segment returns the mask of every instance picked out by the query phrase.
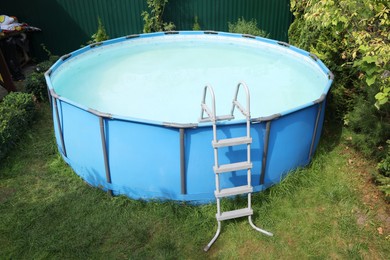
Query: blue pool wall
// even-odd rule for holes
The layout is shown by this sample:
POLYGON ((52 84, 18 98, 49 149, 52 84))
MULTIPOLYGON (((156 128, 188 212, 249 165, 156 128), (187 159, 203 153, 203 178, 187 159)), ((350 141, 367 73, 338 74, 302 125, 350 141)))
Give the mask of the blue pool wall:
MULTIPOLYGON (((50 74, 68 59, 98 46, 88 46, 74 52, 69 56, 61 59, 46 73, 46 77, 53 114, 54 130, 58 148, 64 159, 82 179, 91 185, 109 191, 116 195, 123 194, 135 199, 154 199, 188 201, 199 203, 206 203, 214 200, 215 179, 213 170, 214 160, 213 150, 211 145, 212 135, 211 125, 183 124, 169 124, 162 122, 143 121, 129 117, 108 114, 88 108, 57 95, 51 83, 50 74)), ((324 120, 326 97, 333 80, 333 75, 320 60, 312 56, 329 79, 322 95, 308 104, 267 117, 252 119, 251 132, 253 140, 251 148, 253 166, 252 171, 252 183, 255 191, 261 191, 281 181, 288 172, 309 163, 319 142, 324 120), (268 145, 268 153, 264 154, 266 142, 268 145), (267 143, 267 127, 269 131, 267 143)), ((231 123, 221 123, 218 127, 218 135, 219 139, 245 135, 246 124, 240 121, 231 123)), ((219 149, 220 164, 246 160, 246 146, 219 149)), ((221 175, 221 187, 228 187, 246 184, 246 171, 238 171, 221 175)), ((136 37, 155 37, 166 35, 163 33, 142 34, 136 37)), ((287 46, 302 55, 311 56, 311 54, 292 46, 287 46)), ((109 44, 127 40, 126 36, 102 43, 109 44)), ((272 40, 256 37, 255 40, 276 44, 281 44, 272 40)), ((217 33, 229 37, 244 37, 237 34, 217 33)), ((205 32, 180 32, 180 34, 199 34, 205 32)), ((257 101, 252 99, 252 103, 257 101)))

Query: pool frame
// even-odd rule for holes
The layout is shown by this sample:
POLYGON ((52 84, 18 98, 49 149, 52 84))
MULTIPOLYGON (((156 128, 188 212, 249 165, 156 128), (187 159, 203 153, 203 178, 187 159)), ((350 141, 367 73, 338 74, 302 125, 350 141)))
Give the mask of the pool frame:
MULTIPOLYGON (((211 144, 212 136, 211 124, 163 122, 143 120, 121 115, 114 115, 83 106, 57 94, 51 81, 51 74, 64 63, 76 56, 102 46, 141 38, 182 35, 214 35, 237 38, 242 37, 288 49, 300 55, 310 57, 321 70, 328 79, 321 95, 316 100, 277 114, 251 119, 251 133, 253 140, 251 148, 253 166, 252 171, 252 185, 255 191, 261 191, 281 181, 288 172, 309 163, 318 144, 325 114, 326 98, 334 78, 333 74, 315 55, 283 42, 247 35, 208 31, 175 31, 132 35, 93 44, 63 56, 45 73, 48 89, 49 98, 53 114, 54 131, 59 151, 64 159, 80 177, 92 186, 99 187, 114 195, 123 194, 135 199, 164 199, 205 203, 215 200, 214 194, 213 151, 211 144)), ((243 135, 245 128, 245 120, 236 120, 231 122, 221 122, 218 126, 218 138, 229 138, 243 135)), ((220 149, 220 164, 238 161, 246 160, 246 147, 220 149)), ((226 188, 246 184, 246 172, 233 172, 222 175, 221 186, 226 188)), ((232 93, 237 82, 232 82, 232 93)), ((201 98, 201 90, 199 96, 199 110, 201 98)), ((251 102, 257 102, 252 97, 251 102)))

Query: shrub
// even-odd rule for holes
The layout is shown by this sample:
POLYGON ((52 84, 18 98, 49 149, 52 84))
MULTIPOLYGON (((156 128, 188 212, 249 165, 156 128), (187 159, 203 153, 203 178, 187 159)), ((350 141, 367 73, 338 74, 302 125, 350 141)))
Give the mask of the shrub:
POLYGON ((173 30, 175 29, 175 25, 171 22, 168 23, 163 21, 163 15, 165 7, 168 2, 168 0, 147 0, 147 4, 149 9, 150 9, 150 12, 145 11, 141 13, 141 15, 144 21, 144 25, 143 32, 146 33, 164 31, 168 31, 173 30))
POLYGON ((387 149, 388 151, 386 157, 382 160, 381 161, 378 165, 378 169, 380 174, 382 174, 382 175, 390 178, 390 144, 390 140, 387 140, 388 147, 387 149))
POLYGON ((42 47, 47 54, 48 56, 48 60, 46 60, 36 65, 35 70, 26 77, 25 86, 25 91, 35 96, 36 100, 40 102, 43 101, 48 100, 47 87, 44 74, 59 58, 58 56, 54 55, 42 44, 42 47))
POLYGON ((373 104, 375 101, 375 89, 369 88, 366 93, 362 93, 355 98, 353 108, 344 118, 345 124, 351 132, 352 138, 351 143, 363 153, 364 155, 372 157, 379 161, 386 155, 387 151, 386 141, 390 138, 390 121, 388 120, 389 116, 386 111, 390 111, 390 104, 384 105, 380 111, 373 104))
POLYGON ((13 148, 15 144, 20 138, 27 128, 29 124, 32 120, 35 113, 35 105, 33 95, 25 93, 13 92, 4 97, 3 101, 0 104, 0 159, 4 158, 8 151, 13 148))
POLYGON ((229 32, 235 33, 246 34, 263 37, 269 37, 269 35, 265 31, 260 29, 257 25, 257 21, 253 19, 249 21, 247 21, 243 18, 238 18, 238 21, 235 23, 228 23, 229 32))
POLYGON ((27 93, 30 93, 35 96, 38 101, 40 101, 47 100, 48 96, 47 95, 47 90, 45 78, 44 76, 44 72, 41 72, 35 71, 33 72, 27 76, 26 80, 25 87, 27 93))
POLYGON ((201 28, 198 20, 198 16, 195 16, 194 20, 194 24, 192 29, 195 31, 197 31, 201 30, 201 28))
POLYGON ((390 10, 387 0, 363 0, 357 1, 345 0, 323 1, 319 0, 303 1, 291 0, 291 10, 296 18, 289 30, 289 38, 291 43, 315 54, 326 63, 335 74, 336 78, 333 94, 338 96, 337 101, 341 103, 337 105, 340 112, 347 113, 351 107, 346 105, 350 104, 349 100, 353 99, 357 91, 370 87, 376 90, 374 104, 379 107, 389 102, 390 87, 390 51, 389 36, 390 21, 388 17, 390 10))
POLYGON ((91 40, 87 42, 87 44, 91 44, 107 40, 109 39, 109 37, 106 32, 105 28, 99 16, 98 19, 98 28, 96 32, 91 36, 91 40))
POLYGON ((378 172, 374 172, 373 175, 374 180, 377 184, 378 185, 380 190, 385 194, 385 198, 389 203, 390 201, 390 140, 387 140, 387 154, 383 160, 378 164, 377 169, 378 167, 378 172))
POLYGON ((296 18, 289 30, 289 39, 292 44, 316 54, 335 73, 335 81, 331 93, 330 106, 332 114, 340 119, 344 117, 344 122, 352 133, 352 144, 366 155, 372 156, 379 161, 378 172, 374 174, 376 180, 381 183, 387 183, 380 186, 382 190, 387 186, 386 194, 390 194, 389 187, 390 180, 387 176, 389 156, 389 145, 386 145, 386 140, 390 139, 390 104, 389 100, 390 90, 390 46, 389 42, 390 36, 390 19, 388 19, 390 9, 388 0, 362 0, 358 1, 344 0, 333 0, 325 1, 319 0, 303 1, 291 0, 291 10, 296 18))
POLYGON ((58 56, 55 56, 51 55, 48 60, 42 62, 36 65, 35 71, 31 73, 26 77, 25 88, 26 92, 34 95, 37 101, 41 102, 42 101, 48 100, 47 87, 44 74, 52 65, 58 58, 58 56))

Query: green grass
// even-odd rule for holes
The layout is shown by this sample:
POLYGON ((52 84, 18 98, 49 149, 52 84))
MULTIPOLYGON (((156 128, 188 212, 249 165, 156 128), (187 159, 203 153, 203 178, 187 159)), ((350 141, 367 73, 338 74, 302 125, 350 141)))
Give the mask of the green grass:
MULTIPOLYGON (((313 161, 309 167, 297 170, 291 174, 279 185, 253 196, 254 222, 259 226, 274 233, 274 237, 268 237, 252 230, 245 218, 222 223, 222 234, 207 254, 202 251, 216 231, 215 205, 192 206, 183 203, 165 202, 147 202, 132 200, 125 197, 110 197, 102 191, 88 186, 64 163, 57 151, 52 129, 51 115, 47 105, 42 105, 35 123, 14 151, 0 164, 0 259, 62 258, 71 259, 99 258, 110 259, 189 259, 210 258, 299 259, 303 258, 384 259, 390 255, 390 241, 376 231, 381 224, 376 217, 376 210, 362 203, 361 178, 348 165, 344 147, 338 140, 339 134, 333 135, 326 133, 313 161)), ((223 205, 227 207, 244 207, 246 199, 236 198, 223 205)))

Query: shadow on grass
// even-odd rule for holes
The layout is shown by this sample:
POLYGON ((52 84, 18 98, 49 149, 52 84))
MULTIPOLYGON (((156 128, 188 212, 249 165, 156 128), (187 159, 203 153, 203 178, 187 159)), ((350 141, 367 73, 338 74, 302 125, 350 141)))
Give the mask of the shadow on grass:
POLYGON ((341 120, 332 116, 332 111, 326 111, 324 123, 323 130, 319 146, 326 151, 329 152, 339 145, 341 141, 343 124, 341 120))

